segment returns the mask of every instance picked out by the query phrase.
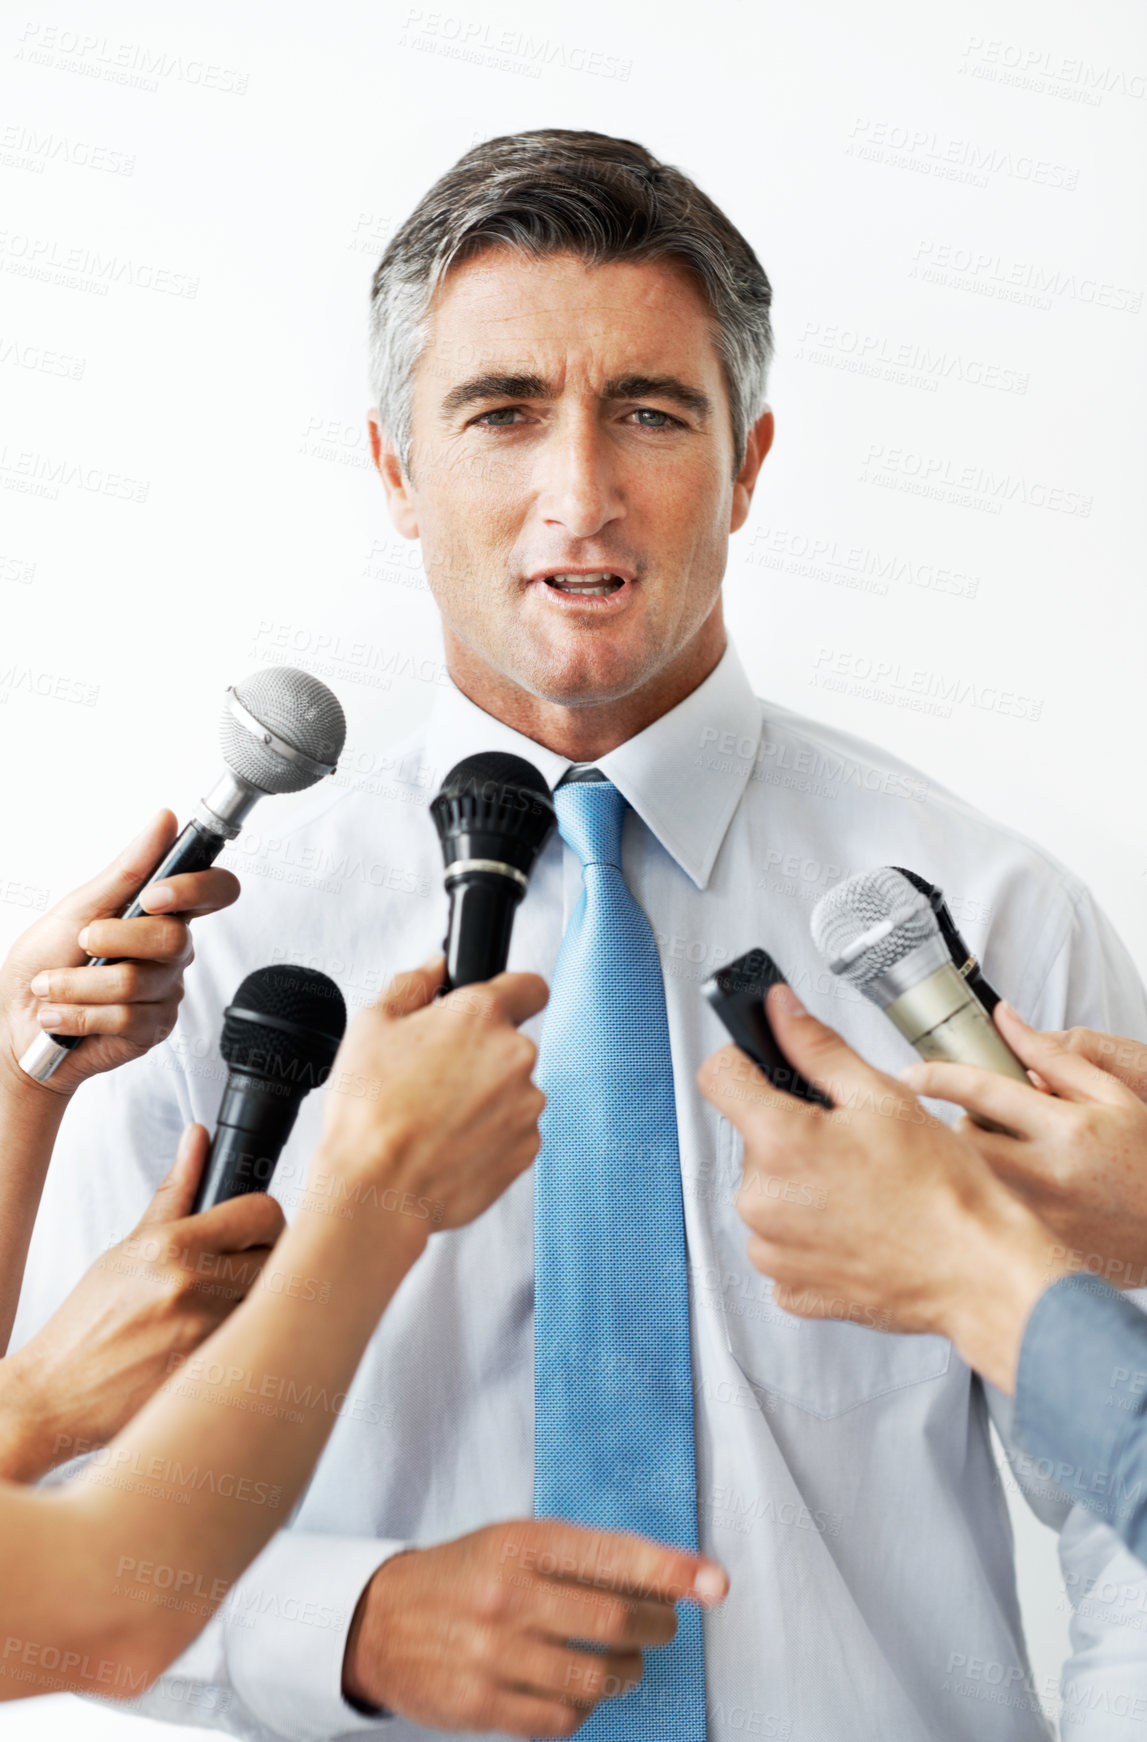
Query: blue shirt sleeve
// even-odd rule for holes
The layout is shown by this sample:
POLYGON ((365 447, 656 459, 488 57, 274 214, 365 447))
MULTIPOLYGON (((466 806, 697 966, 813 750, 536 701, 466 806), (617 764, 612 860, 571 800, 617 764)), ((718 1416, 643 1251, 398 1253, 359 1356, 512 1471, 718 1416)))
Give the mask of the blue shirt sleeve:
POLYGON ((1081 1272, 1059 1280, 1042 1294, 1030 1317, 1021 1346, 1016 1386, 1015 1434, 1026 1451, 1047 1467, 1046 1473, 1067 1495, 1101 1515, 1141 1560, 1147 1561, 1147 1315, 1100 1278, 1081 1272))

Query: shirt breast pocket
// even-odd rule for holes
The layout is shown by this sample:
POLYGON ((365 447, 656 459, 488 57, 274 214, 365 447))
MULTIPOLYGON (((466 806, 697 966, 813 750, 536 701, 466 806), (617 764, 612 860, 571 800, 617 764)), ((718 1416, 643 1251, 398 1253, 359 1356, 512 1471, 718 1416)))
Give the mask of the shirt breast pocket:
MULTIPOLYGON (((772 1282, 753 1267, 745 1252, 748 1230, 735 1211, 734 1191, 723 1191, 714 1209, 716 1276, 697 1278, 710 1296, 719 1293, 727 1343, 734 1360, 753 1386, 823 1419, 831 1419, 916 1385, 943 1378, 950 1366, 950 1343, 941 1337, 893 1335, 877 1329, 878 1317, 841 1300, 829 1303, 830 1318, 804 1319, 783 1311, 774 1303, 772 1282)), ((731 1127, 722 1119, 718 1167, 723 1178, 739 1184, 741 1166, 740 1145, 731 1127)))

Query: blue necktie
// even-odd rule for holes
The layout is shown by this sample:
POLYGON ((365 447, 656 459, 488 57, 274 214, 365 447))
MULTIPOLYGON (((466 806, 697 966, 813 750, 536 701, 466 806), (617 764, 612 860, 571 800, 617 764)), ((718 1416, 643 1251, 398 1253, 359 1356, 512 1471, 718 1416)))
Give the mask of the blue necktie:
MULTIPOLYGON (((661 966, 650 923, 625 882, 620 862, 625 799, 608 781, 581 781, 559 786, 554 795, 561 835, 583 863, 583 892, 563 938, 544 1021, 537 1080, 548 1097, 536 1174, 535 1251, 535 1514, 599 1529, 631 1531, 695 1553, 698 1546, 693 1404, 685 1240, 672 1064, 661 966)), ((701 1614, 693 1604, 680 1605, 675 1641, 647 1652, 641 1687, 629 1694, 602 1701, 577 1735, 595 1742, 704 1742, 706 1730, 701 1614)))

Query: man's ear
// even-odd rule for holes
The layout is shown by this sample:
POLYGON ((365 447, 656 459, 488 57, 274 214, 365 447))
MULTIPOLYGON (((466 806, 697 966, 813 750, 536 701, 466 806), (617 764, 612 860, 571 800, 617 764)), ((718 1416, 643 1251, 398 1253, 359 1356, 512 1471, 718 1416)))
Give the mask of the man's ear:
POLYGON ((733 499, 730 526, 730 533, 738 531, 747 519, 752 496, 761 466, 772 444, 774 433, 774 417, 767 407, 748 433, 745 457, 734 483, 733 499))
POLYGON ((369 435, 373 462, 385 489, 390 516, 397 532, 410 539, 418 539, 419 531, 411 488, 394 446, 384 434, 379 423, 377 411, 372 409, 368 416, 369 435))

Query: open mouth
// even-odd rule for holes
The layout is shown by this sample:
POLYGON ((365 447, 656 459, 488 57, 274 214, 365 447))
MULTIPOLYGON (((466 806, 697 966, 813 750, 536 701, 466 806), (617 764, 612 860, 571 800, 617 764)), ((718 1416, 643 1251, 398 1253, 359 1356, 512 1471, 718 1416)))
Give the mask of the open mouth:
POLYGON ((556 574, 545 577, 545 584, 553 590, 566 594, 588 597, 605 597, 617 591, 626 584, 624 578, 606 571, 587 574, 556 574))

